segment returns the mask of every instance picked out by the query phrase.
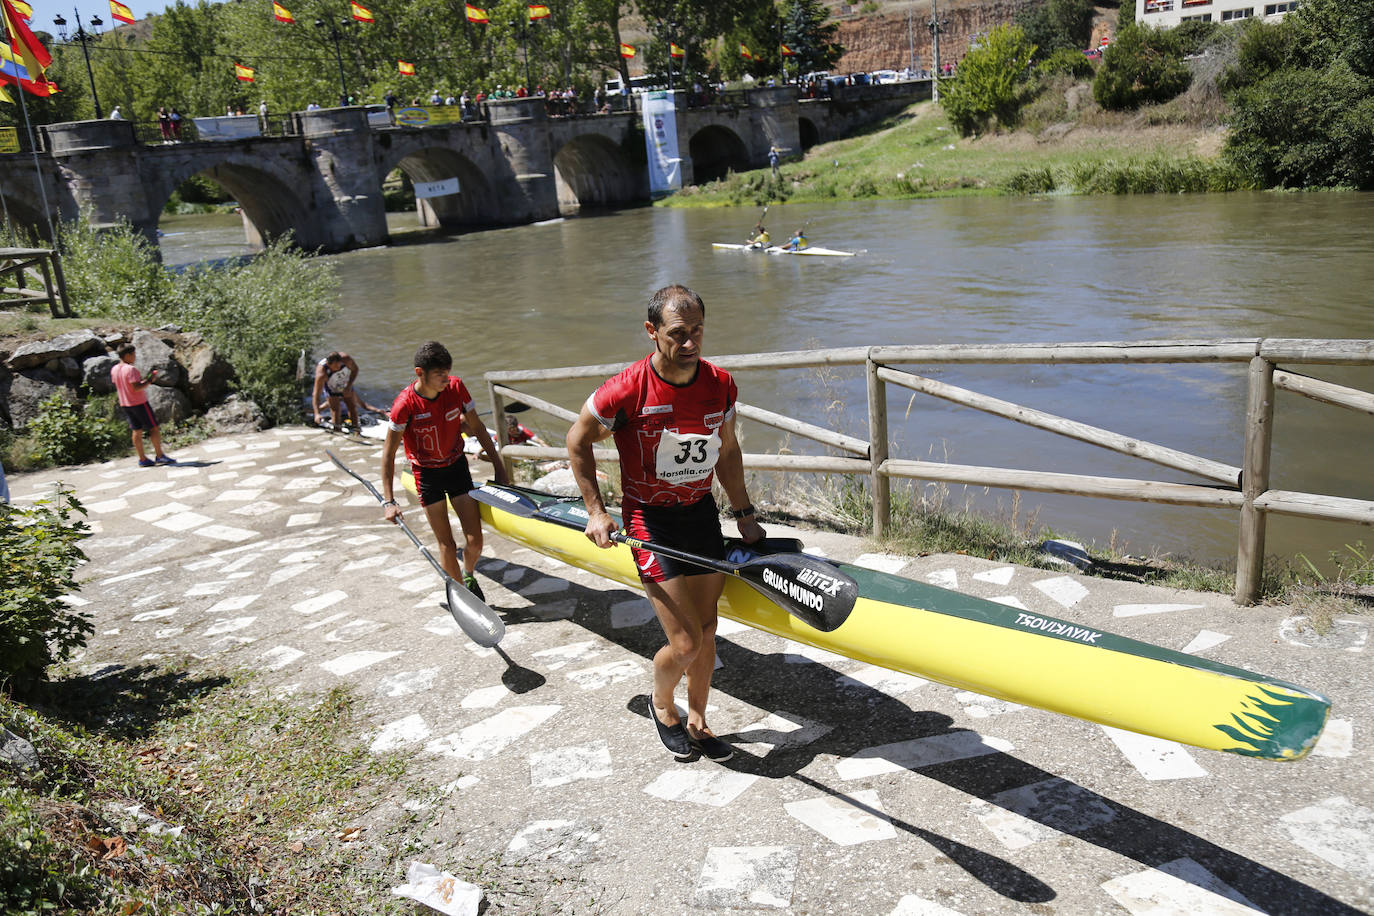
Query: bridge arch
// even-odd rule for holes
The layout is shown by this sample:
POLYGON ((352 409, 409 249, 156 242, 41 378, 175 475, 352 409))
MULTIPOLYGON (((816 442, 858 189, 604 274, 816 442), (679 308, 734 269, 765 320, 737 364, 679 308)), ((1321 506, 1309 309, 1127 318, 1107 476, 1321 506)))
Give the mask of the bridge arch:
POLYGON ((458 193, 416 201, 422 224, 454 228, 491 225, 500 222, 499 198, 485 174, 465 155, 449 147, 436 145, 405 148, 396 152, 386 160, 378 175, 379 195, 380 184, 393 169, 399 168, 413 183, 439 181, 457 177, 459 185, 458 193))
MULTIPOLYGON (((48 222, 41 203, 37 198, 36 192, 30 195, 28 188, 4 187, 3 192, 4 210, 0 212, 0 217, 7 213, 10 224, 18 229, 31 235, 34 240, 49 240, 48 222)), ((54 216, 54 224, 58 219, 54 216)))
POLYGON ((174 191, 190 178, 199 175, 214 181, 231 194, 246 216, 245 229, 250 247, 260 248, 289 232, 295 232, 298 239, 307 246, 311 244, 308 228, 312 223, 308 207, 292 184, 269 169, 263 167, 258 159, 238 154, 207 165, 204 159, 195 160, 189 166, 161 173, 156 183, 150 184, 150 212, 160 215, 174 191))
POLYGON ((573 215, 585 208, 603 208, 634 202, 648 196, 643 167, 631 163, 618 143, 603 134, 588 133, 575 137, 558 149, 554 157, 554 169, 560 215, 573 215))
POLYGON ((810 118, 802 117, 798 121, 798 126, 800 145, 803 151, 808 150, 818 144, 821 140, 820 130, 810 118))
POLYGON ((720 125, 708 125, 691 136, 689 143, 689 153, 692 161, 694 182, 700 184, 723 178, 731 171, 740 172, 748 170, 751 166, 747 146, 743 140, 735 131, 720 125))

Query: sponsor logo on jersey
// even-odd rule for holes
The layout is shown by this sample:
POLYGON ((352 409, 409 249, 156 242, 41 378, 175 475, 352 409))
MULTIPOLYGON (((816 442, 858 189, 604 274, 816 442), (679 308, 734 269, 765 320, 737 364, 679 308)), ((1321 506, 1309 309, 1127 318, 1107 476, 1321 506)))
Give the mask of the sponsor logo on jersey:
POLYGON ((445 420, 451 421, 462 415, 463 411, 462 408, 455 408, 445 413, 445 420))
POLYGON ((663 405, 647 405, 641 408, 641 416, 660 414, 671 414, 673 411, 673 407, 670 403, 663 405))
POLYGON ((432 416, 431 412, 427 412, 419 413, 413 415, 413 419, 418 420, 430 418, 432 416))

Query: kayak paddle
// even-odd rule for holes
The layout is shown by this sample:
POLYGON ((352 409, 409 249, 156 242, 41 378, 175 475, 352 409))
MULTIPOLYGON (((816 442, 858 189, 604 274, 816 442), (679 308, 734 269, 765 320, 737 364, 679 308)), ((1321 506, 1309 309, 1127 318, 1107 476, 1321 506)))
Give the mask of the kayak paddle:
MULTIPOLYGON (((638 539, 617 530, 610 536, 614 541, 740 578, 761 594, 808 625, 823 632, 831 632, 843 624, 853 609, 858 593, 857 582, 824 561, 801 553, 783 553, 755 556, 736 562, 705 557, 675 548, 638 539)), ((480 502, 521 517, 534 518, 578 530, 584 530, 588 515, 584 507, 567 501, 541 506, 517 489, 487 483, 470 492, 480 502)))
MULTIPOLYGON (((447 606, 456 623, 473 642, 486 649, 496 646, 504 636, 505 628, 503 621, 483 602, 459 582, 452 578, 430 551, 407 526, 402 517, 398 515, 396 521, 405 533, 444 580, 447 597, 447 606)), ((352 470, 330 451, 326 449, 326 453, 338 467, 363 484, 380 503, 384 503, 384 498, 370 482, 352 470)))

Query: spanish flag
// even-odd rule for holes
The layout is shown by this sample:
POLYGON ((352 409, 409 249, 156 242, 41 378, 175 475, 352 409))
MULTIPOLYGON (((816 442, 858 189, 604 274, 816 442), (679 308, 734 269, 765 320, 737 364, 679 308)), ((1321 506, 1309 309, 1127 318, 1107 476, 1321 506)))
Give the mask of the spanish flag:
POLYGON ((27 68, 31 79, 42 80, 44 71, 52 62, 51 55, 24 22, 19 13, 9 0, 0 0, 0 31, 7 32, 13 45, 13 55, 21 65, 27 68))
POLYGON ((635 57, 636 53, 635 47, 629 44, 621 43, 619 47, 619 52, 621 57, 628 59, 635 57))
POLYGON ((743 43, 739 43, 739 48, 741 57, 748 60, 753 60, 755 59, 750 50, 743 43))
POLYGON ((781 44, 780 47, 782 56, 788 57, 795 56, 798 53, 785 44, 781 44))
POLYGON ((247 82, 254 82, 254 70, 249 67, 235 63, 234 68, 235 77, 240 81, 247 82))
POLYGON ((24 0, 11 0, 11 4, 23 19, 27 21, 31 21, 33 14, 32 6, 24 0))
POLYGON ((371 24, 374 20, 372 13, 366 8, 354 0, 350 0, 351 15, 354 20, 371 24))
POLYGON ((415 76, 415 68, 414 64, 402 60, 398 60, 398 70, 400 75, 409 76, 415 76))
POLYGON ((291 24, 295 22, 294 17, 284 6, 274 1, 272 5, 275 19, 280 22, 291 24))
POLYGON ((112 18, 125 23, 132 24, 136 21, 132 10, 126 5, 118 0, 109 0, 109 4, 112 18))
POLYGON ((529 20, 532 22, 541 19, 550 17, 551 12, 548 6, 536 4, 528 4, 528 10, 529 20))
POLYGON ((489 23, 489 17, 487 11, 469 4, 465 4, 466 19, 470 22, 484 24, 489 23))
POLYGON ((669 53, 672 58, 683 58, 685 55, 685 50, 674 43, 670 42, 669 53))

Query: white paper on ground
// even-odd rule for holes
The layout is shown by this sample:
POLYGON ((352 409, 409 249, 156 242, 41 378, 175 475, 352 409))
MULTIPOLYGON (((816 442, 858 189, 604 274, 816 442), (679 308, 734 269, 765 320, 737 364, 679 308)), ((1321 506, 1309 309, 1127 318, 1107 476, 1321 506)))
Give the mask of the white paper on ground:
POLYGON ((483 894, 481 888, 461 880, 446 872, 441 872, 436 866, 426 863, 412 862, 408 870, 406 883, 392 889, 391 894, 412 899, 448 916, 476 916, 483 894))

